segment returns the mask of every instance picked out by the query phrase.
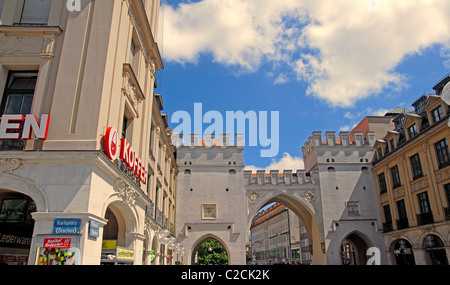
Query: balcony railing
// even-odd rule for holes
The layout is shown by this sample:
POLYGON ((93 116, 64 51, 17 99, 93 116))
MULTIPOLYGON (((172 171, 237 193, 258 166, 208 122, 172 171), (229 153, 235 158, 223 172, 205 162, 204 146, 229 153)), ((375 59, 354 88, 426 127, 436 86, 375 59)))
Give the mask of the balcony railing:
POLYGON ((444 208, 444 210, 445 220, 448 221, 450 220, 450 207, 446 207, 448 208, 444 208))
POLYGON ((393 227, 392 222, 388 223, 384 223, 382 224, 383 226, 383 231, 384 233, 393 231, 393 227))
POLYGON ((0 142, 0 151, 23 151, 25 147, 25 141, 23 140, 3 140, 1 141, 0 142))
POLYGON ((418 225, 420 226, 421 225, 432 224, 434 222, 432 212, 428 212, 430 213, 417 214, 418 225))
POLYGON ((158 208, 156 211, 156 221, 159 225, 163 225, 163 214, 158 208))
POLYGON ((396 220, 397 227, 397 231, 398 230, 409 228, 409 226, 408 219, 406 218, 402 219, 400 219, 396 220))

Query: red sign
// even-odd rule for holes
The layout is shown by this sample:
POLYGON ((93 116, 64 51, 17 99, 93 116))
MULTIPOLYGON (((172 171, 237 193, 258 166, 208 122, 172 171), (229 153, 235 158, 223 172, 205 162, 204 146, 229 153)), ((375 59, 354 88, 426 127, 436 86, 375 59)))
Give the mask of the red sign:
POLYGON ((44 248, 70 248, 71 246, 71 238, 47 238, 49 239, 44 239, 43 249, 44 248))
POLYGON ((31 139, 31 131, 33 131, 37 139, 43 140, 47 139, 48 130, 50 119, 50 115, 42 115, 41 119, 40 124, 36 116, 32 115, 28 115, 24 116, 20 114, 16 115, 4 115, 1 117, 0 128, 0 140, 17 140, 22 139, 27 140, 31 139), (18 132, 8 132, 11 130, 22 130, 22 135, 18 132))
MULTIPOLYGON (((126 141, 125 137, 121 139, 120 153, 120 157, 123 161, 134 173, 139 179, 142 183, 146 184, 148 171, 142 161, 137 155, 130 144, 126 141)), ((118 146, 119 142, 119 138, 117 130, 113 127, 109 127, 107 131, 105 137, 105 151, 109 159, 113 161, 119 157, 119 150, 118 146)))

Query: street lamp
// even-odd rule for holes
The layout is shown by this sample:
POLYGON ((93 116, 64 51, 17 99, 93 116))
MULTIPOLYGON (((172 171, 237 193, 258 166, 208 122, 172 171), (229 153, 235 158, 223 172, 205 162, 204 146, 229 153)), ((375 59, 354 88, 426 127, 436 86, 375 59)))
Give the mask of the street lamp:
POLYGON ((163 258, 163 265, 165 265, 164 262, 165 264, 164 258, 165 260, 165 245, 169 244, 170 242, 170 238, 168 238, 168 235, 171 233, 167 230, 161 230, 159 234, 161 235, 160 242, 163 246, 164 245, 162 254, 163 258))

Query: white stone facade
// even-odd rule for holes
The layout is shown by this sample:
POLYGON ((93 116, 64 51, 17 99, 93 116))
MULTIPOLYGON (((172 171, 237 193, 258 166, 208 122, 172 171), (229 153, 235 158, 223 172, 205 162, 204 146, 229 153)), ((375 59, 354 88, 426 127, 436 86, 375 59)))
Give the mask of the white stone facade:
POLYGON ((195 254, 196 247, 208 238, 214 238, 220 241, 231 255, 230 264, 243 264, 245 257, 244 245, 247 240, 252 220, 260 208, 272 202, 278 202, 290 208, 303 221, 310 240, 313 264, 342 264, 342 249, 344 241, 354 244, 355 262, 364 265, 368 259, 366 255, 368 248, 377 247, 381 251, 380 264, 387 264, 377 203, 374 180, 371 170, 373 154, 374 133, 369 133, 365 142, 362 133, 355 133, 353 143, 348 132, 341 133, 339 142, 334 132, 327 132, 325 144, 320 132, 315 132, 303 148, 306 170, 285 171, 281 174, 277 171, 251 173, 253 171, 243 171, 243 149, 228 146, 219 142, 210 147, 204 147, 202 143, 179 147, 177 162, 181 172, 178 178, 177 235, 187 250, 185 259, 192 259, 191 255, 195 254), (202 207, 204 203, 217 205, 217 218, 210 220, 202 218, 202 207), (231 174, 230 170, 235 170, 237 174, 231 174))

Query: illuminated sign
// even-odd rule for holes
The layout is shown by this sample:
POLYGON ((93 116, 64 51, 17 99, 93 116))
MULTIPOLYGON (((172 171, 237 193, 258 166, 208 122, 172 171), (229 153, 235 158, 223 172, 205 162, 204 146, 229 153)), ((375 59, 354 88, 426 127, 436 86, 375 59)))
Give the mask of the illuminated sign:
POLYGON ((114 161, 120 157, 125 164, 130 168, 139 179, 142 183, 146 184, 148 171, 142 161, 125 138, 122 138, 120 142, 120 152, 119 149, 119 138, 117 130, 113 127, 109 127, 107 131, 105 137, 105 141, 104 145, 106 154, 110 160, 114 161))
POLYGON ((21 139, 26 140, 31 140, 31 131, 33 131, 36 137, 36 139, 45 140, 47 139, 48 130, 50 119, 50 115, 42 115, 40 122, 40 124, 36 116, 32 115, 23 115, 20 114, 16 115, 4 115, 1 117, 0 128, 0 140, 17 140, 21 139))

